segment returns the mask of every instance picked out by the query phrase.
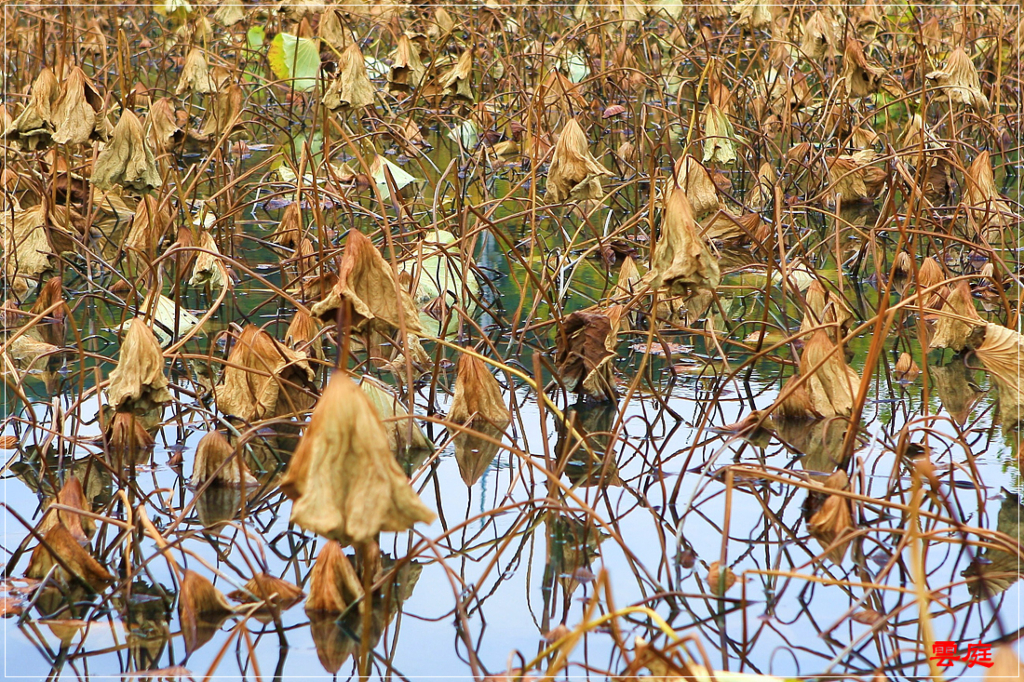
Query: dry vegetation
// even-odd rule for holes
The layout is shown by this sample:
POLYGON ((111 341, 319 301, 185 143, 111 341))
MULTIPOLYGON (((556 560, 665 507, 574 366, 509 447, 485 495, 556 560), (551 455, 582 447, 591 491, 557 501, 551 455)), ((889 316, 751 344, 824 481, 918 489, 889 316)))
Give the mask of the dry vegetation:
POLYGON ((827 675, 858 679, 954 678, 979 671, 931 658, 936 640, 990 645, 994 680, 1019 677, 1021 347, 1020 56, 1024 25, 1013 2, 951 5, 678 2, 414 4, 168 0, 151 5, 4 5, 2 136, 3 333, 5 521, 3 602, 9 655, 50 678, 314 675, 470 675, 477 679, 666 677, 728 680, 827 675))

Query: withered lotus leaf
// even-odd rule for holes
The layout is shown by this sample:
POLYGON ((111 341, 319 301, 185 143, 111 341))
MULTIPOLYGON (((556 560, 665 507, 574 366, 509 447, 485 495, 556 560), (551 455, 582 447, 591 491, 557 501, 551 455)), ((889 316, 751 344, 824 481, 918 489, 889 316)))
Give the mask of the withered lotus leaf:
POLYGON ((151 195, 146 195, 138 204, 131 220, 128 233, 124 243, 125 247, 145 256, 146 260, 150 262, 156 257, 158 248, 164 234, 172 220, 166 208, 162 208, 157 198, 151 195))
POLYGON ((187 653, 193 652, 209 640, 221 622, 233 612, 233 608, 222 593, 205 577, 191 570, 185 570, 181 579, 178 597, 178 615, 187 653))
POLYGON ((25 108, 5 131, 7 136, 16 138, 25 143, 29 149, 48 143, 54 131, 54 116, 53 111, 60 94, 60 86, 54 74, 49 68, 44 66, 34 81, 30 91, 29 101, 25 108))
POLYGON ((364 58, 357 43, 353 42, 345 50, 339 59, 338 74, 328 88, 324 95, 323 102, 326 107, 332 110, 344 109, 349 110, 354 110, 373 105, 375 91, 374 87, 368 76, 364 58))
POLYGON ((229 27, 241 21, 245 18, 245 6, 241 0, 223 0, 217 7, 213 14, 214 18, 225 27, 229 27))
POLYGON ((615 306, 604 312, 575 311, 565 319, 564 329, 557 331, 555 361, 563 382, 569 391, 599 400, 615 401, 618 396, 614 375, 614 360, 616 356, 616 339, 622 306, 615 306))
MULTIPOLYGON (((5 274, 9 280, 20 279, 35 279, 52 268, 52 254, 57 252, 50 240, 49 231, 61 229, 53 226, 48 227, 49 221, 45 204, 39 204, 30 208, 7 211, 0 212, 0 228, 3 232, 4 264, 5 274)), ((28 287, 23 282, 22 287, 28 287)))
POLYGON ((305 605, 306 612, 341 613, 351 604, 363 596, 364 592, 359 576, 337 541, 328 540, 318 555, 310 576, 309 593, 305 605))
POLYGON ((114 129, 111 139, 97 157, 91 180, 96 187, 107 190, 116 184, 142 192, 161 186, 161 179, 157 169, 153 153, 146 141, 142 124, 136 115, 130 110, 126 109, 114 129))
POLYGON ((909 353, 903 352, 898 359, 894 369, 894 375, 900 381, 904 381, 909 382, 914 380, 921 372, 920 368, 909 353))
POLYGON ((638 267, 635 260, 632 256, 626 256, 619 270, 618 278, 616 282, 615 297, 620 300, 623 298, 630 299, 635 295, 642 280, 638 267))
POLYGON ((721 597, 737 582, 737 577, 729 566, 722 568, 719 562, 715 561, 710 564, 708 569, 707 582, 708 589, 715 595, 721 597))
POLYGON ((600 176, 611 174, 590 154, 586 136, 576 119, 571 119, 564 127, 558 139, 549 169, 545 199, 555 203, 560 203, 572 200, 597 199, 603 197, 600 176))
POLYGON ((285 334, 285 342, 293 349, 307 354, 307 356, 323 359, 324 355, 321 337, 319 333, 321 326, 318 320, 302 310, 297 310, 293 317, 285 334))
POLYGON ((150 106, 145 122, 145 127, 151 143, 159 150, 167 150, 184 139, 185 133, 178 124, 173 104, 169 98, 165 97, 153 102, 150 106))
POLYGON ((989 99, 982 93, 979 75, 970 57, 965 51, 963 47, 958 46, 950 54, 942 69, 930 72, 926 75, 926 79, 933 82, 934 86, 941 89, 941 96, 951 102, 964 104, 982 113, 988 112, 990 106, 989 99))
MULTIPOLYGON (((682 188, 691 207, 692 213, 699 217, 719 208, 718 190, 708 171, 703 167, 697 159, 690 155, 686 155, 677 161, 674 168, 674 176, 675 184, 682 188)), ((670 198, 672 191, 671 187, 666 190, 670 198)))
POLYGON ((297 249, 304 235, 304 225, 299 202, 292 202, 284 210, 278 227, 269 237, 269 241, 294 250, 297 249))
POLYGON ((43 537, 44 542, 37 546, 32 554, 26 575, 30 578, 41 579, 45 578, 55 564, 59 565, 61 574, 76 579, 96 592, 102 591, 114 578, 75 538, 69 530, 61 523, 56 523, 43 537))
POLYGON ((392 61, 388 78, 389 86, 392 92, 408 92, 413 90, 421 84, 426 72, 426 68, 421 60, 419 47, 405 34, 399 37, 395 52, 391 55, 392 61))
POLYGON ((845 202, 871 200, 877 197, 882 187, 887 174, 883 169, 870 165, 875 159, 875 153, 869 149, 855 152, 851 155, 842 155, 831 160, 828 164, 828 175, 831 192, 839 199, 845 202))
POLYGON ((736 18, 737 23, 744 24, 752 30, 762 29, 770 26, 772 19, 772 15, 769 3, 764 0, 740 0, 732 6, 731 14, 736 18))
POLYGON ((206 94, 216 92, 217 87, 210 75, 208 65, 202 50, 194 46, 187 54, 175 92, 179 96, 186 93, 206 94))
POLYGON ((217 406, 223 412, 249 422, 306 411, 314 401, 308 390, 316 376, 309 364, 306 354, 292 349, 276 341, 264 331, 250 324, 243 331, 230 352, 222 384, 215 388, 217 406))
POLYGON ((440 84, 443 94, 471 104, 475 102, 475 97, 472 90, 473 48, 468 48, 462 53, 454 66, 447 72, 441 76, 440 84))
POLYGON ((838 47, 840 32, 837 22, 821 10, 817 10, 806 21, 803 28, 800 47, 800 51, 810 59, 822 59, 839 55, 838 47))
POLYGON ((684 190, 678 186, 673 186, 666 202, 660 236, 652 251, 650 270, 646 277, 652 288, 667 287, 672 294, 687 294, 699 289, 716 289, 720 281, 720 272, 717 259, 713 257, 707 244, 698 234, 690 203, 684 190))
POLYGON ((966 281, 962 281, 948 289, 943 305, 939 311, 933 335, 929 344, 929 350, 948 348, 958 352, 963 349, 974 330, 985 324, 978 314, 971 293, 970 288, 966 281))
POLYGON ((800 331, 807 332, 806 336, 810 336, 810 330, 823 325, 828 325, 827 331, 830 338, 836 342, 847 333, 853 320, 853 314, 845 302, 836 294, 825 288, 819 280, 815 279, 808 288, 805 297, 805 309, 800 331))
POLYGON ((233 84, 219 90, 215 95, 213 104, 208 110, 206 119, 197 137, 201 140, 206 140, 220 138, 240 125, 244 98, 242 88, 237 84, 233 84))
POLYGON ((159 421, 160 414, 156 411, 156 420, 148 415, 137 417, 133 411, 116 411, 106 427, 108 447, 110 452, 137 463, 143 462, 148 456, 155 443, 155 438, 147 431, 147 426, 153 426, 154 421, 159 421))
POLYGON ((232 591, 228 596, 237 601, 248 603, 258 600, 285 608, 289 608, 300 601, 305 595, 297 586, 285 580, 266 573, 257 573, 245 585, 245 590, 232 591))
POLYGON ((1024 667, 1013 646, 1009 644, 999 645, 994 653, 992 667, 987 670, 984 678, 986 682, 993 682, 1006 679, 1024 679, 1024 667))
POLYGON ((204 230, 200 236, 198 247, 204 250, 197 252, 189 284, 194 287, 207 286, 217 289, 223 287, 228 281, 228 275, 217 244, 212 234, 204 230))
POLYGON ((103 107, 103 101, 95 87, 80 67, 74 67, 63 84, 60 97, 54 106, 53 114, 55 130, 52 139, 59 144, 79 144, 87 142, 93 135, 104 136, 105 120, 100 113, 103 107))
POLYGON ((965 195, 966 201, 972 209, 971 213, 976 221, 981 225, 1010 226, 1020 219, 1000 196, 996 185, 992 167, 990 153, 986 150, 978 154, 965 174, 965 195))
POLYGON ((860 378, 856 371, 847 365, 841 350, 832 341, 824 330, 817 330, 805 346, 800 359, 800 375, 807 377, 806 386, 813 410, 824 417, 849 416, 852 411, 856 392, 859 388, 860 378))
POLYGON ((351 30, 346 26, 342 16, 343 8, 339 5, 327 7, 321 16, 319 25, 317 30, 319 38, 327 45, 339 51, 343 51, 347 46, 355 41, 351 30))
POLYGON ((240 452, 236 453, 236 449, 220 431, 212 431, 203 437, 197 445, 191 481, 192 487, 199 487, 212 478, 215 484, 235 486, 255 485, 257 482, 250 472, 240 452))
POLYGON ((159 343, 149 326, 139 318, 135 318, 130 325, 120 348, 117 367, 110 373, 110 382, 107 390, 109 403, 115 410, 136 412, 142 414, 171 401, 172 397, 167 388, 169 382, 164 373, 164 357, 159 343))
MULTIPOLYGON (((820 507, 813 513, 808 522, 808 529, 811 535, 820 542, 823 548, 827 548, 853 531, 854 527, 850 501, 844 497, 829 493, 820 507)), ((825 488, 831 490, 846 490, 849 486, 849 480, 846 472, 840 469, 828 477, 824 483, 825 488)), ((832 548, 826 555, 835 565, 841 565, 850 543, 848 539, 832 548)))
MULTIPOLYGON (((39 532, 45 535, 50 529, 62 523, 79 544, 84 544, 95 531, 95 521, 90 517, 63 509, 57 510, 51 509, 46 512, 39 526, 39 532)), ((63 506, 91 512, 80 479, 70 475, 66 482, 57 495, 55 502, 63 506)))
POLYGON ((765 224, 758 213, 748 213, 741 216, 735 216, 723 209, 715 213, 705 224, 701 230, 701 236, 705 239, 713 242, 736 246, 763 241, 764 236, 765 224))
POLYGON ((784 420, 797 421, 818 418, 822 416, 815 411, 806 382, 796 385, 800 379, 799 375, 793 375, 783 387, 780 394, 784 396, 775 407, 772 415, 777 419, 784 420))
POLYGON ((395 395, 372 377, 364 376, 360 382, 360 387, 373 404, 387 431, 389 446, 396 455, 404 454, 411 450, 433 450, 433 445, 416 422, 410 417, 409 413, 395 395))
POLYGON ((885 70, 868 62, 859 39, 848 34, 843 58, 843 75, 848 96, 852 98, 866 97, 879 91, 885 70))
POLYGON ((422 332, 418 312, 410 292, 398 285, 392 267, 368 238, 354 228, 349 233, 339 269, 337 282, 325 298, 312 306, 311 312, 325 322, 334 321, 336 311, 345 304, 351 306, 353 330, 359 332, 379 331, 386 333, 405 328, 405 352, 415 362, 426 360, 426 354, 417 339, 422 332))
POLYGON ((509 411, 503 399, 499 383, 483 361, 473 355, 463 354, 459 362, 454 398, 448 416, 454 423, 463 424, 478 423, 477 419, 486 421, 502 432, 512 420, 509 411))
POLYGON ((976 347, 974 352, 999 388, 1000 415, 1002 423, 1009 428, 1015 427, 1024 417, 1024 388, 1021 381, 1021 369, 1024 358, 1024 337, 1017 332, 1001 325, 987 323, 984 328, 984 336, 982 342, 976 347))
POLYGON ((713 103, 709 103, 705 108, 702 115, 702 124, 704 136, 704 161, 714 160, 719 163, 726 164, 736 161, 735 134, 733 126, 727 115, 720 107, 713 103))
POLYGON ((372 540, 381 531, 405 531, 418 522, 430 523, 436 517, 419 499, 391 452, 386 431, 369 399, 344 372, 336 372, 313 412, 309 425, 294 454, 281 484, 281 489, 293 502, 290 520, 303 528, 344 544, 359 544, 372 540))

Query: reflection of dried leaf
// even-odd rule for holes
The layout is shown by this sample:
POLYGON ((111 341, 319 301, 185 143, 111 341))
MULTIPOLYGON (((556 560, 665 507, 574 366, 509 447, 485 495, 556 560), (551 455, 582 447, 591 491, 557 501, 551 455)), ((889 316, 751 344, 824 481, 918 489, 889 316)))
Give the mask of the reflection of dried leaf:
POLYGON ((621 314, 621 306, 615 306, 607 312, 595 312, 577 311, 565 318, 564 328, 559 331, 556 337, 556 362, 562 381, 569 391, 601 400, 615 401, 618 396, 614 375, 613 363, 616 356, 617 332, 621 314))
POLYGON ((386 431, 370 401, 345 373, 339 372, 334 375, 314 411, 308 427, 293 456, 280 488, 293 501, 291 521, 306 529, 346 544, 361 543, 374 538, 380 531, 401 531, 409 529, 416 522, 431 523, 435 516, 419 499, 395 460, 388 443, 386 431))
POLYGON ((244 461, 224 435, 217 431, 212 431, 203 437, 197 445, 191 481, 192 487, 199 487, 209 480, 214 479, 215 484, 231 485, 236 486, 254 485, 258 482, 250 473, 244 461))
POLYGON ((706 579, 708 589, 715 595, 721 597, 737 582, 737 578, 731 568, 727 566, 723 570, 717 561, 710 564, 708 570, 708 575, 706 579))
POLYGON ((590 153, 586 136, 576 119, 571 119, 565 126, 559 136, 548 172, 547 186, 545 199, 554 203, 560 203, 572 200, 597 199, 603 197, 600 176, 610 174, 590 153))
POLYGON ((145 139, 142 123, 132 111, 126 109, 114 129, 111 139, 97 157, 91 180, 96 187, 106 190, 116 184, 142 192, 161 186, 161 179, 157 169, 154 156, 145 139))
POLYGON ((454 397, 448 416, 456 424, 469 424, 479 418, 491 424, 500 431, 504 430, 511 421, 509 411, 503 399, 500 386, 483 361, 476 357, 464 353, 460 359, 454 397))
POLYGON ((652 288, 667 287, 672 294, 686 294, 698 289, 715 289, 721 279, 717 260, 712 255, 708 246, 697 232, 690 203, 683 189, 677 186, 671 190, 665 207, 660 236, 652 251, 650 272, 646 276, 652 288))
POLYGON ((81 546, 71 533, 61 522, 51 528, 44 536, 45 545, 41 544, 33 551, 26 576, 37 579, 44 579, 54 565, 59 564, 61 575, 66 575, 65 571, 69 571, 71 576, 98 592, 115 579, 88 551, 81 546))
POLYGON ((324 95, 323 102, 326 107, 332 110, 342 109, 350 111, 373 105, 375 89, 368 76, 364 58, 357 43, 353 42, 345 50, 339 59, 338 66, 338 75, 331 83, 324 95))
MULTIPOLYGON (((854 529, 850 501, 844 497, 829 494, 824 502, 808 521, 808 530, 821 544, 823 548, 828 547, 854 529)), ((846 471, 838 470, 827 478, 823 485, 830 490, 845 490, 850 485, 846 471)), ((846 541, 831 549, 826 556, 836 565, 841 565, 850 542, 846 541)))
POLYGON ((318 555, 310 576, 309 593, 305 605, 306 612, 341 613, 351 604, 363 596, 364 592, 360 579, 348 558, 343 552, 340 543, 328 539, 318 555))
POLYGON ((495 458, 500 448, 499 444, 491 441, 500 441, 502 436, 502 430, 497 429, 488 422, 474 427, 472 431, 459 431, 453 438, 456 458, 462 478, 467 486, 471 486, 481 479, 495 458))
POLYGON ((242 332, 229 355, 223 383, 216 388, 217 405, 221 411, 249 422, 304 411, 310 407, 313 401, 308 389, 315 377, 304 354, 277 342, 268 333, 250 324, 242 332))
POLYGON ((963 426, 975 404, 984 396, 984 392, 973 386, 968 376, 966 365, 955 357, 951 363, 943 367, 932 365, 928 367, 929 379, 934 384, 940 400, 946 411, 957 424, 963 426))
POLYGON ((1023 539, 1021 520, 1024 516, 1024 507, 1020 503, 1019 497, 1009 492, 1004 492, 1004 497, 998 513, 996 529, 1009 537, 1009 543, 1004 539, 998 544, 989 544, 982 553, 974 558, 969 566, 960 575, 969 579, 967 584, 972 597, 979 600, 988 600, 1007 590, 1022 577, 1020 551, 1007 551, 1010 547, 1019 548, 1023 539))
POLYGON ((205 577, 190 570, 185 570, 181 582, 178 597, 178 614, 185 645, 186 654, 190 654, 211 639, 219 624, 234 611, 224 595, 205 577))
POLYGON ((945 301, 940 310, 934 333, 929 344, 929 350, 948 348, 958 352, 964 348, 969 337, 975 329, 984 325, 976 310, 968 283, 963 280, 946 292, 945 301))

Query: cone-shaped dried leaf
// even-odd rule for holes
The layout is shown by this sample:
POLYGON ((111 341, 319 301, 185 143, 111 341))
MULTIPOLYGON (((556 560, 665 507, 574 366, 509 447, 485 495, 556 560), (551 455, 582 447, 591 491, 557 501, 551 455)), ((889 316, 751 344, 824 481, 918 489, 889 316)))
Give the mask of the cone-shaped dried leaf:
POLYGON ((852 98, 864 97, 879 91, 881 82, 886 70, 882 68, 869 64, 864 53, 862 44, 852 36, 848 36, 843 57, 843 75, 848 96, 852 98))
POLYGON ((746 196, 746 205, 750 208, 756 210, 761 210, 769 206, 774 196, 774 187, 778 180, 777 175, 774 169, 770 163, 766 161, 760 167, 758 173, 758 181, 756 185, 750 189, 746 196))
MULTIPOLYGON (((851 508, 849 500, 841 496, 829 494, 821 506, 811 517, 808 523, 808 530, 821 544, 824 549, 853 531, 854 527, 851 508)), ((840 470, 832 474, 824 483, 825 487, 832 490, 844 490, 848 488, 849 482, 846 471, 840 470)), ((832 548, 826 555, 835 565, 840 565, 844 558, 850 542, 846 541, 832 548)))
POLYGON ((4 267, 7 278, 11 280, 17 278, 36 279, 52 267, 51 255, 57 251, 50 242, 49 231, 59 229, 54 227, 48 228, 49 223, 45 203, 26 209, 18 209, 12 212, 5 209, 0 215, 0 227, 3 233, 4 267))
POLYGON ((184 140, 185 132, 178 124, 173 104, 169 98, 165 97, 157 100, 151 104, 145 122, 145 127, 151 143, 159 150, 167 150, 184 140))
POLYGON ((214 289, 218 289, 226 285, 228 278, 226 268, 220 256, 220 251, 212 234, 204 230, 200 236, 198 245, 203 251, 197 252, 189 284, 194 287, 209 286, 214 289))
POLYGON ((636 294, 639 285, 642 281, 642 277, 637 266, 636 262, 632 256, 627 256, 620 267, 618 277, 616 282, 615 299, 622 300, 623 298, 630 299, 636 294))
POLYGON ((128 249, 144 256, 146 262, 151 262, 156 258, 158 247, 168 226, 171 222, 171 218, 166 208, 162 208, 156 198, 151 195, 147 195, 140 201, 132 218, 124 245, 128 249))
POLYGON ((300 202, 292 202, 284 209, 279 226, 269 237, 269 241, 293 249, 297 249, 303 237, 304 227, 301 210, 300 202))
POLYGON ((846 303, 840 297, 824 287, 819 280, 815 280, 808 289, 805 295, 805 308, 800 330, 810 336, 810 330, 823 325, 829 325, 827 330, 831 340, 837 342, 846 334, 853 320, 853 315, 846 303))
POLYGON ((968 376, 966 367, 962 360, 954 358, 951 363, 942 367, 928 366, 929 378, 934 384, 940 400, 944 408, 956 423, 962 426, 966 423, 972 409, 985 394, 972 384, 972 379, 968 376))
POLYGON ((894 375, 899 381, 906 382, 912 382, 920 373, 920 368, 909 353, 903 352, 898 359, 894 369, 894 375))
MULTIPOLYGON (((707 171, 693 156, 687 155, 677 161, 675 165, 675 184, 682 188, 689 202, 693 213, 697 216, 719 209, 719 202, 716 185, 707 171)), ((671 197, 671 187, 668 191, 671 197)))
POLYGON ((811 59, 822 59, 828 57, 839 56, 838 48, 840 36, 839 25, 823 11, 817 10, 808 18, 803 27, 800 50, 804 55, 811 59))
POLYGON ((325 93, 323 99, 323 104, 332 110, 343 109, 351 111, 373 105, 375 89, 368 76, 363 56, 357 44, 353 42, 345 50, 340 57, 338 67, 338 74, 325 93))
POLYGON ((576 120, 572 119, 566 125, 560 134, 548 172, 547 185, 545 199, 554 203, 560 203, 572 200, 599 199, 604 195, 599 176, 611 174, 590 154, 585 133, 576 120))
POLYGON ((155 443, 153 436, 147 431, 147 424, 155 428, 154 421, 159 423, 160 411, 156 412, 155 420, 148 414, 138 417, 132 411, 117 411, 106 429, 108 448, 109 452, 122 457, 124 463, 132 462, 139 464, 146 462, 155 443))
POLYGON ((814 408, 806 382, 796 387, 799 376, 795 375, 789 379, 782 389, 780 393, 785 396, 778 404, 773 412, 773 416, 777 419, 795 421, 818 418, 822 416, 814 408))
POLYGON ((142 414, 171 401, 172 397, 167 389, 168 381, 164 373, 164 358, 160 345, 152 331, 144 322, 137 317, 129 327, 122 343, 118 358, 118 366, 110 373, 110 382, 107 390, 109 404, 118 411, 131 411, 142 414))
POLYGON ((660 235, 653 249, 649 273, 647 278, 652 288, 667 287, 672 294, 686 294, 698 289, 715 289, 721 279, 717 260, 712 254, 708 246, 698 233, 687 196, 682 187, 676 186, 671 189, 665 208, 660 235))
POLYGON ((744 24, 753 30, 762 29, 769 27, 772 21, 772 16, 770 6, 765 0, 740 0, 733 5, 731 12, 736 19, 737 23, 744 24))
POLYGON ((308 364, 307 356, 275 341, 268 333, 250 324, 243 331, 230 352, 223 382, 215 391, 218 408, 223 412, 249 422, 305 411, 313 402, 308 390, 316 376, 308 364))
POLYGON ((60 86, 52 71, 47 67, 43 67, 33 83, 30 91, 29 102, 21 113, 4 132, 8 137, 15 137, 25 143, 28 148, 32 149, 39 145, 48 143, 54 131, 54 109, 60 94, 60 86))
POLYGON ((408 36, 403 34, 399 39, 395 52, 391 55, 392 63, 389 72, 388 79, 389 87, 392 92, 408 92, 413 90, 421 84, 426 72, 426 68, 422 62, 418 45, 410 40, 408 36))
POLYGON ((555 360, 562 381, 568 390, 600 400, 615 401, 618 396, 614 375, 614 360, 616 356, 616 338, 622 306, 614 306, 606 312, 601 313, 595 312, 577 311, 565 318, 564 329, 557 332, 555 360))
POLYGON ((705 108, 702 115, 702 124, 704 136, 704 151, 703 160, 706 162, 710 160, 725 164, 736 160, 735 135, 733 126, 727 115, 715 103, 709 103, 705 108))
POLYGON ((1021 380, 1021 369, 1024 358, 1024 337, 1015 331, 997 324, 989 323, 985 325, 983 342, 975 349, 975 354, 985 367, 999 388, 1000 412, 1004 426, 1012 429, 1024 416, 1024 390, 1021 380))
POLYGON ((308 356, 323 359, 324 356, 321 337, 319 333, 321 326, 317 320, 302 310, 297 310, 290 323, 285 335, 285 343, 295 350, 303 352, 308 356))
POLYGON ((926 76, 927 80, 932 81, 933 87, 941 89, 941 97, 955 103, 962 103, 982 113, 987 112, 990 107, 989 99, 982 93, 979 75, 971 59, 962 47, 957 47, 950 54, 942 69, 930 72, 926 76))
POLYGON ((969 285, 964 280, 954 286, 951 286, 946 295, 937 320, 934 333, 929 344, 929 350, 949 348, 957 352, 962 351, 973 331, 984 324, 977 312, 974 304, 969 285))
POLYGON ((208 65, 202 50, 194 46, 187 54, 175 92, 179 96, 186 93, 206 94, 216 92, 217 87, 210 75, 208 65))
POLYGON ((360 387, 373 404, 387 431, 389 447, 395 455, 403 457, 411 450, 419 450, 428 451, 433 450, 433 444, 425 435, 419 425, 410 417, 409 413, 396 396, 376 380, 365 375, 360 382, 360 387))
POLYGON ((338 7, 329 7, 322 13, 318 30, 318 37, 325 43, 340 52, 344 50, 355 41, 351 31, 346 25, 342 17, 342 9, 338 7))
POLYGON ((233 599, 250 604, 254 599, 278 606, 283 609, 287 609, 299 602, 305 595, 297 586, 283 579, 264 573, 258 573, 245 584, 245 590, 234 591, 228 595, 233 599))
MULTIPOLYGON (((62 524, 77 542, 84 544, 95 531, 95 523, 93 518, 62 509, 63 510, 49 510, 44 516, 37 530, 44 535, 56 525, 62 524)), ((91 511, 80 480, 74 476, 70 476, 56 497, 56 504, 86 511, 91 511)))
POLYGON ((76 579, 97 592, 102 591, 114 578, 87 550, 82 547, 72 534, 62 523, 57 523, 43 537, 45 544, 38 545, 32 554, 26 576, 42 580, 55 564, 60 565, 62 574, 76 579))
POLYGON ((235 83, 216 92, 212 106, 207 110, 207 117, 201 130, 198 135, 199 140, 218 139, 241 124, 241 118, 243 102, 243 93, 241 87, 235 83))
POLYGON ((255 485, 257 482, 250 472, 242 456, 238 453, 225 436, 218 431, 212 431, 203 437, 197 445, 192 477, 190 482, 193 487, 200 487, 210 479, 214 479, 214 484, 236 486, 255 485))
POLYGON ((500 430, 504 430, 511 420, 508 409, 503 399, 499 383, 483 361, 469 354, 463 354, 459 362, 454 398, 448 416, 454 422, 460 424, 479 423, 477 419, 484 420, 500 430))
POLYGON ((1010 226, 1020 219, 1000 196, 995 182, 989 150, 980 152, 966 172, 965 182, 966 188, 965 195, 966 201, 972 208, 972 214, 975 220, 984 225, 991 224, 998 226, 1010 226))
POLYGON ((101 189, 108 190, 116 184, 142 192, 161 186, 161 180, 156 165, 154 156, 145 139, 142 123, 132 111, 126 109, 114 129, 111 139, 98 156, 91 178, 92 184, 101 189))
POLYGON ((369 239, 354 228, 349 234, 339 269, 337 282, 325 299, 313 305, 311 312, 326 322, 335 320, 337 310, 346 304, 351 306, 353 330, 358 332, 378 330, 390 334, 404 326, 406 335, 404 352, 417 363, 427 357, 417 338, 422 332, 418 311, 409 292, 397 285, 393 269, 369 239))
POLYGON ((887 173, 879 167, 870 165, 876 157, 872 150, 864 150, 850 155, 843 155, 831 160, 828 164, 828 176, 832 193, 844 202, 871 200, 877 197, 882 188, 887 173))
POLYGON ((373 539, 380 531, 405 531, 418 522, 431 523, 435 517, 421 502, 395 460, 388 443, 386 431, 370 401, 346 374, 339 372, 334 375, 314 411, 308 427, 294 454, 280 488, 293 502, 290 520, 303 528, 345 544, 359 544, 373 539))
POLYGON ((233 612, 233 608, 222 593, 205 577, 190 570, 185 570, 181 582, 178 597, 178 614, 182 633, 184 638, 186 654, 190 654, 211 639, 220 623, 233 612))
POLYGON ((805 345, 800 361, 800 375, 808 378, 806 384, 812 407, 820 415, 826 417, 851 415, 855 395, 860 383, 860 378, 856 372, 847 365, 842 353, 831 340, 825 330, 818 330, 805 345), (817 370, 813 370, 823 359, 824 363, 817 370))
POLYGON ((104 104, 98 92, 80 67, 74 67, 63 84, 60 98, 54 106, 53 116, 55 129, 53 136, 54 141, 61 144, 79 144, 87 142, 95 133, 102 134, 104 122, 100 113, 104 104))
POLYGON ((708 589, 715 595, 721 597, 737 582, 737 578, 731 568, 727 567, 722 569, 719 562, 715 561, 709 565, 707 580, 708 589))
POLYGON ((333 540, 328 540, 318 555, 310 576, 309 593, 305 605, 306 612, 341 613, 351 604, 363 596, 364 592, 360 578, 339 543, 333 540))
POLYGON ((473 50, 471 48, 465 50, 460 56, 456 64, 440 78, 440 84, 444 95, 467 102, 471 104, 475 102, 475 97, 472 91, 473 50))

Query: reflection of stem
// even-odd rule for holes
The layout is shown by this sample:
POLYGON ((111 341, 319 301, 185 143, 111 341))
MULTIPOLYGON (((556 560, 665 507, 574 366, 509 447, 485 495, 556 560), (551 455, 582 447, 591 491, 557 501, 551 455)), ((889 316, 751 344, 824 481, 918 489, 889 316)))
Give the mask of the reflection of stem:
MULTIPOLYGON (((911 554, 911 568, 918 607, 920 633, 926 656, 932 651, 935 640, 929 611, 930 605, 930 596, 927 589, 927 574, 925 569, 923 555, 924 541, 921 536, 918 510, 924 499, 924 492, 922 484, 922 471, 916 470, 912 479, 912 493, 909 520, 909 543, 911 554)), ((942 682, 944 679, 936 661, 929 655, 928 662, 932 679, 942 682)))

